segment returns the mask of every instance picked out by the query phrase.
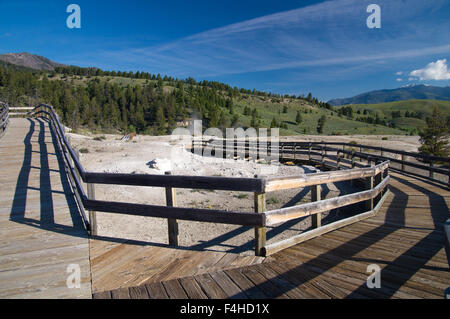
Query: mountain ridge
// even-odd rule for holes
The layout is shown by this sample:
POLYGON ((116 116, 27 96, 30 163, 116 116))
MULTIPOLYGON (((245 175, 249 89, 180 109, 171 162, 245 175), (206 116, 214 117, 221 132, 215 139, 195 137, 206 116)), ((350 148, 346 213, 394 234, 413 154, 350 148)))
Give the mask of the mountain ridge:
POLYGON ((57 67, 63 67, 67 65, 59 63, 53 61, 49 59, 42 56, 37 55, 26 52, 22 52, 20 53, 8 53, 0 55, 0 61, 2 61, 19 66, 30 68, 35 70, 39 70, 52 71, 57 67))
POLYGON ((443 87, 420 84, 413 85, 409 85, 394 89, 386 89, 370 91, 348 98, 341 98, 329 100, 328 103, 333 106, 337 106, 351 104, 374 104, 392 102, 407 100, 423 99, 432 100, 439 100, 450 101, 450 86, 443 87))

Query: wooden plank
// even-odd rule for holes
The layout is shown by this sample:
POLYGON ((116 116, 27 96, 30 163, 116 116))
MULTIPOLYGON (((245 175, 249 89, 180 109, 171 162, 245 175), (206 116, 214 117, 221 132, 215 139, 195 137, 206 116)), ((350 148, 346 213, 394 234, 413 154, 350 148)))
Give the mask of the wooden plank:
MULTIPOLYGON (((319 185, 313 185, 311 188, 311 202, 316 202, 321 200, 321 195, 322 187, 319 185)), ((317 214, 312 215, 312 228, 317 228, 321 227, 321 219, 322 217, 320 212, 316 213, 317 214)))
MULTIPOLYGON (((97 222, 96 212, 92 210, 89 210, 89 221, 91 226, 91 230, 90 233, 92 236, 96 236, 98 231, 97 222)), ((88 194, 87 195, 89 199, 95 200, 95 184, 89 183, 87 183, 87 190, 88 194)))
POLYGON ((136 174, 112 173, 106 173, 86 172, 84 179, 85 182, 99 184, 129 185, 134 186, 145 186, 168 187, 180 188, 203 189, 225 190, 255 192, 262 192, 264 189, 264 183, 262 179, 250 178, 224 177, 193 176, 175 175, 166 175, 136 174))
POLYGON ((302 299, 310 297, 302 291, 301 287, 297 287, 282 276, 270 268, 270 263, 266 263, 263 267, 255 267, 255 270, 261 273, 265 278, 269 279, 272 283, 280 288, 285 290, 285 294, 290 298, 295 299, 302 299))
POLYGON ((297 267, 292 268, 283 264, 273 263, 269 263, 269 267, 278 273, 287 280, 293 284, 301 289, 304 293, 308 294, 309 298, 317 298, 330 299, 330 297, 319 289, 311 284, 310 282, 313 277, 311 275, 304 271, 297 269, 297 267))
MULTIPOLYGON (((172 246, 178 246, 179 240, 179 230, 178 223, 176 219, 168 218, 167 223, 168 221, 168 237, 169 245, 172 246)), ((171 207, 175 207, 177 206, 176 197, 176 189, 171 187, 167 187, 165 188, 166 198, 166 205, 171 207)), ((165 175, 171 175, 170 171, 166 172, 165 171, 165 175)))
MULTIPOLYGON (((263 256, 263 247, 265 246, 266 242, 266 228, 264 227, 255 227, 255 255, 258 256, 263 256)), ((265 198, 265 194, 263 193, 255 193, 254 196, 254 207, 255 213, 259 214, 265 212, 266 203, 265 198)))
POLYGON ((111 299, 111 292, 109 291, 104 291, 106 292, 102 292, 94 293, 93 295, 93 299, 111 299))
POLYGON ((268 298, 275 298, 286 299, 290 298, 283 292, 283 289, 278 287, 260 273, 255 270, 253 265, 249 267, 241 268, 242 275, 243 274, 252 281, 254 285, 258 287, 268 298))
POLYGON ((247 299, 247 297, 235 283, 222 271, 216 271, 218 272, 214 272, 210 273, 210 274, 212 278, 224 291, 228 298, 235 299, 247 299))
POLYGON ((321 201, 308 203, 290 207, 273 210, 265 213, 266 220, 265 223, 267 226, 274 225, 291 220, 303 217, 308 216, 353 204, 367 200, 375 197, 383 191, 389 182, 389 176, 383 180, 384 181, 372 189, 351 194, 322 200, 321 201))
POLYGON ((213 299, 223 299, 228 297, 226 293, 224 291, 212 278, 209 274, 201 274, 203 275, 198 275, 194 277, 197 282, 200 286, 207 296, 208 298, 213 299))
POLYGON ((223 271, 227 274, 227 275, 241 290, 248 298, 253 299, 263 299, 268 297, 259 289, 259 288, 254 285, 252 281, 251 281, 238 270, 240 269, 231 269, 223 271))
POLYGON ((187 299, 187 295, 183 288, 178 280, 174 279, 175 280, 171 280, 162 282, 163 285, 170 299, 187 299))
POLYGON ((130 296, 128 288, 118 288, 120 289, 113 290, 111 291, 111 295, 112 299, 130 299, 130 296))
POLYGON ((191 208, 170 207, 154 205, 136 204, 109 201, 91 200, 85 200, 85 208, 97 211, 129 215, 177 219, 204 222, 210 222, 248 226, 264 226, 265 222, 265 216, 262 214, 258 214, 243 212, 236 212, 220 210, 191 208))
POLYGON ((388 166, 390 162, 386 162, 373 167, 348 170, 346 170, 305 174, 297 176, 292 176, 267 178, 265 192, 294 188, 298 188, 321 184, 331 183, 363 178, 370 176, 374 176, 380 172, 384 171, 388 166))
POLYGON ((206 299, 208 298, 201 288, 198 284, 193 277, 183 277, 185 278, 180 278, 179 281, 186 293, 188 298, 193 299, 206 299))
POLYGON ((151 283, 145 284, 145 286, 146 288, 150 299, 168 299, 169 297, 167 294, 165 289, 162 283, 153 282, 151 283))
POLYGON ((149 296, 146 288, 143 284, 142 286, 132 287, 129 288, 129 294, 131 299, 149 299, 149 296))

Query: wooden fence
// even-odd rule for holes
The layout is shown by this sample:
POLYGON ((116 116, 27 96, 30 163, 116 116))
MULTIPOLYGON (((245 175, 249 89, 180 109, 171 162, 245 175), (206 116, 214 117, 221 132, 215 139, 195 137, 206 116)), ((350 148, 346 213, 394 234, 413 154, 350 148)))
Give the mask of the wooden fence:
POLYGON ((259 256, 267 256, 275 252, 305 240, 374 215, 387 195, 389 160, 375 166, 296 176, 266 178, 262 177, 248 178, 193 176, 169 175, 131 174, 86 172, 80 162, 77 152, 72 149, 65 135, 65 130, 52 106, 42 104, 35 107, 28 115, 41 117, 48 120, 56 136, 56 147, 64 159, 65 168, 84 222, 90 235, 97 235, 96 212, 103 212, 164 218, 168 220, 168 239, 170 245, 178 245, 178 236, 179 232, 177 220, 184 220, 241 225, 255 227, 255 254, 259 256), (177 207, 175 188, 240 191, 254 193, 255 212, 243 212, 207 209, 177 207), (95 184, 126 185, 164 187, 166 191, 166 206, 95 200, 95 184), (272 191, 293 188, 302 188, 307 186, 312 186, 312 202, 296 206, 269 211, 265 209, 265 194, 272 191), (266 227, 306 216, 311 216, 313 223, 313 230, 270 245, 266 243, 266 227), (321 199, 321 184, 350 180, 365 180, 365 190, 356 193, 329 199, 321 199), (324 226, 320 225, 322 212, 365 201, 366 210, 362 213, 324 226), (84 189, 82 182, 87 184, 87 194, 84 189), (86 209, 89 213, 89 219, 85 214, 86 209))
POLYGON ((346 159, 353 167, 362 165, 361 163, 357 163, 355 159, 366 160, 368 164, 381 161, 388 161, 391 163, 390 168, 399 171, 426 178, 450 186, 450 158, 446 157, 440 157, 380 147, 350 143, 336 142, 280 142, 273 146, 270 142, 261 142, 257 140, 252 141, 208 140, 194 140, 191 147, 192 152, 199 152, 195 150, 209 148, 209 152, 215 153, 217 151, 228 154, 232 154, 234 158, 252 158, 257 159, 264 158, 265 154, 269 154, 274 151, 279 155, 280 159, 290 159, 297 160, 302 154, 308 158, 308 162, 318 164, 325 168, 340 169, 342 164, 346 159), (328 165, 325 159, 331 159, 337 165, 328 165), (406 169, 408 167, 420 170, 416 172, 406 169), (393 167, 392 163, 400 164, 398 167, 393 167), (436 178, 435 174, 440 174, 441 179, 436 178), (421 173, 425 170, 425 175, 421 173), (230 144, 233 149, 230 150, 230 144), (260 154, 262 150, 263 155, 260 154))
POLYGON ((4 134, 6 130, 9 120, 9 108, 8 104, 4 103, 5 102, 0 102, 0 136, 1 138, 4 134))

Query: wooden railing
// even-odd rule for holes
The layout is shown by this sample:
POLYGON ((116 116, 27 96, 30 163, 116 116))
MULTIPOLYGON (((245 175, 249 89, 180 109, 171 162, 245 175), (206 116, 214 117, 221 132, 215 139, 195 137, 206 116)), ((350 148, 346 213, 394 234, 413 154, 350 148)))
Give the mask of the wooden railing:
MULTIPOLYGON (((357 155, 368 160, 368 167, 354 168, 356 164, 353 157, 351 169, 341 170, 341 156, 332 156, 326 151, 335 150, 324 146, 319 146, 320 152, 316 152, 317 146, 307 143, 308 148, 307 153, 309 162, 314 162, 313 155, 320 155, 320 166, 336 169, 334 171, 297 175, 299 176, 269 177, 264 179, 264 190, 255 194, 255 212, 265 215, 265 226, 255 228, 255 251, 257 255, 267 256, 286 248, 311 238, 375 215, 387 196, 387 188, 390 178, 388 173, 389 161, 380 162, 377 158, 363 153, 357 155), (267 193, 275 191, 306 187, 311 187, 311 202, 305 204, 269 211, 265 210, 265 198, 267 193), (274 226, 295 219, 303 218, 311 216, 312 229, 311 230, 281 241, 269 244, 266 243, 266 226, 274 226), (351 194, 328 199, 321 199, 321 193, 322 185, 342 181, 357 181, 364 181, 365 190, 351 194), (322 226, 321 221, 321 213, 362 202, 364 202, 366 208, 365 212, 322 226), (336 163, 331 165, 325 163, 325 158, 334 159, 336 163), (371 166, 375 161, 379 162, 377 166, 371 166)), ((192 153, 202 154, 207 147, 207 154, 225 157, 257 160, 266 158, 270 160, 271 152, 276 153, 282 158, 290 154, 294 156, 298 154, 297 145, 291 149, 284 143, 280 143, 273 149, 271 143, 258 143, 257 141, 233 142, 222 140, 193 141, 191 148, 192 153)))
POLYGON ((255 227, 255 255, 266 256, 304 240, 374 215, 386 197, 389 178, 388 172, 389 162, 384 162, 372 167, 349 169, 323 173, 307 174, 296 176, 267 178, 263 177, 247 178, 163 175, 107 173, 89 172, 85 171, 79 160, 77 152, 70 146, 65 134, 65 130, 52 106, 41 104, 33 109, 29 116, 39 116, 48 120, 56 137, 56 148, 63 158, 66 171, 85 225, 90 235, 97 235, 96 212, 102 212, 164 218, 168 219, 168 236, 170 245, 178 245, 178 219, 184 220, 241 225, 255 227), (241 191, 254 193, 255 212, 243 212, 207 209, 176 207, 176 188, 241 191), (146 186, 162 187, 166 189, 166 206, 96 200, 95 195, 95 184, 146 186), (302 188, 307 186, 312 186, 312 202, 296 206, 269 211, 265 209, 265 194, 272 191, 293 188, 302 188), (266 244, 266 226, 270 226, 311 215, 313 222, 313 230, 301 234, 274 244, 266 244), (329 199, 321 199, 321 184, 349 180, 365 180, 365 190, 356 193, 329 199), (361 202, 366 202, 365 212, 321 227, 321 213, 334 209, 361 202), (82 182, 87 184, 87 195, 84 189, 82 182), (89 211, 88 219, 85 210, 89 211))
MULTIPOLYGON (((342 163, 349 159, 348 163, 353 167, 362 165, 361 163, 357 163, 355 159, 366 160, 368 164, 380 161, 390 161, 391 165, 390 168, 399 171, 426 178, 450 186, 450 157, 441 157, 392 149, 388 148, 357 144, 340 142, 279 142, 275 149, 278 153, 281 159, 299 159, 299 156, 306 155, 309 162, 317 163, 325 168, 327 164, 325 159, 331 159, 337 163, 337 167, 328 167, 340 169, 342 163), (419 169, 415 173, 406 167, 419 169), (398 155, 401 159, 396 157, 387 155, 392 154, 398 155), (393 167, 392 163, 400 164, 398 167, 393 167), (440 178, 436 178, 435 173, 441 175, 440 178), (368 149, 371 153, 362 151, 368 149), (442 167, 435 167, 438 163, 442 167), (414 160, 408 160, 408 156, 414 160), (425 175, 421 171, 425 171, 425 175), (318 159, 313 156, 319 157, 318 159)), ((258 141, 235 141, 230 144, 230 141, 222 140, 209 141, 201 140, 195 140, 192 144, 192 152, 199 147, 203 149, 207 147, 221 152, 232 145, 234 148, 231 153, 237 158, 241 155, 259 158, 260 146, 258 141)), ((272 146, 270 142, 263 143, 264 153, 266 148, 270 150, 272 146)))
POLYGON ((67 173, 71 182, 73 190, 85 224, 87 229, 92 236, 97 234, 96 216, 95 212, 102 212, 165 218, 169 220, 169 243, 178 243, 178 233, 174 232, 176 220, 184 220, 219 223, 242 225, 255 227, 264 226, 264 215, 247 212, 239 212, 220 210, 176 207, 175 188, 183 188, 217 190, 228 190, 250 192, 262 192, 264 188, 264 178, 239 178, 169 175, 131 174, 86 172, 78 158, 77 152, 72 149, 66 137, 64 129, 61 124, 57 115, 52 106, 42 104, 34 108, 28 116, 41 116, 49 120, 53 130, 56 132, 58 148, 63 156, 67 173), (145 186, 164 187, 167 191, 167 206, 150 205, 97 200, 95 198, 95 184, 145 186), (87 183, 87 195, 83 188, 82 182, 87 183), (85 215, 84 210, 89 210, 89 219, 85 215))
POLYGON ((0 102, 0 136, 1 138, 4 134, 6 130, 9 120, 9 108, 8 104, 4 103, 5 102, 0 102))

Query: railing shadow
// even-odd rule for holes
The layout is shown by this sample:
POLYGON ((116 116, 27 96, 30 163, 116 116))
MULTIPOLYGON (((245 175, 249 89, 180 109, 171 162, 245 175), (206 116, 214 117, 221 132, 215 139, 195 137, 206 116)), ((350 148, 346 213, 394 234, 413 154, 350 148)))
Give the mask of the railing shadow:
MULTIPOLYGON (((401 224, 405 225, 405 210, 407 206, 407 194, 400 189, 391 185, 390 189, 394 197, 386 213, 385 220, 386 224, 381 225, 315 257, 279 275, 273 282, 277 281, 276 279, 284 280, 287 278, 296 278, 295 286, 300 286, 309 282, 320 275, 347 260, 357 259, 353 256, 370 247, 396 231, 402 226, 394 227, 387 224, 393 218, 397 223, 402 220, 401 224), (299 275, 307 272, 309 276, 299 275), (370 237, 369 241, 363 240, 370 237), (395 205, 395 210, 391 207, 395 205)), ((382 282, 382 287, 375 290, 368 288, 364 283, 347 296, 349 298, 363 298, 368 295, 376 294, 380 298, 390 298, 421 268, 445 245, 442 239, 442 246, 436 246, 433 248, 424 245, 431 237, 435 237, 438 230, 447 217, 448 213, 443 216, 442 211, 448 210, 445 199, 441 196, 406 180, 399 178, 400 182, 415 189, 428 196, 430 204, 431 216, 434 224, 435 230, 425 237, 412 247, 386 266, 381 272, 381 278, 383 278, 383 273, 398 273, 399 266, 401 269, 401 276, 393 281, 388 281, 382 282), (408 256, 413 255, 420 250, 422 259, 413 264, 408 256)), ((273 292, 268 298, 275 298, 291 289, 281 286, 277 286, 278 290, 273 292)), ((267 281, 256 286, 259 290, 267 292, 269 287, 274 284, 267 281)))
POLYGON ((64 162, 59 152, 51 153, 47 152, 47 143, 52 143, 56 146, 56 137, 52 129, 46 129, 46 120, 40 118, 38 119, 27 119, 30 123, 30 128, 24 140, 25 145, 23 162, 18 177, 10 214, 10 220, 14 222, 58 233, 87 238, 87 233, 83 226, 82 220, 74 199, 74 195, 70 187, 64 167, 64 162), (62 209, 68 209, 71 219, 73 225, 67 225, 56 223, 55 220, 54 194, 60 194, 63 193, 68 206, 62 209), (39 213, 39 217, 35 216, 31 217, 26 217, 28 193, 30 190, 39 192, 39 211, 34 212, 30 211, 30 214, 35 213, 39 213), (52 189, 50 173, 55 171, 59 172, 63 192, 52 189), (39 187, 34 187, 30 185, 30 180, 31 169, 39 169, 39 187), (57 156, 58 170, 50 169, 49 162, 49 155, 57 156), (31 166, 33 155, 39 155, 40 167, 31 166), (39 151, 33 150, 34 143, 31 138, 35 135, 38 131, 37 144, 39 147, 39 151), (47 140, 46 132, 50 132, 51 142, 47 140))
MULTIPOLYGON (((395 276, 395 285, 392 290, 393 294, 401 287, 420 269, 424 268, 427 263, 444 247, 444 235, 442 232, 443 225, 448 217, 448 208, 445 199, 441 196, 405 179, 398 177, 396 179, 406 186, 411 187, 428 196, 428 200, 430 205, 430 211, 433 223, 434 230, 424 237, 413 246, 393 261, 388 263, 381 271, 381 279, 384 274, 394 273, 399 271, 399 267, 401 267, 401 276, 395 276), (442 245, 428 245, 427 243, 437 236, 442 236, 442 245), (411 256, 419 256, 422 258, 415 258, 412 263, 411 256)), ((352 298, 363 290, 367 289, 364 284, 351 293, 347 298, 352 298)), ((396 190, 405 197, 408 196, 403 191, 396 190)), ((388 217, 385 222, 389 222, 388 217)))
MULTIPOLYGON (((251 240, 239 245, 228 245, 223 243, 248 231, 252 230, 252 227, 242 226, 223 234, 222 234, 213 239, 188 247, 186 249, 199 250, 204 250, 216 246, 227 246, 228 248, 225 252, 230 253, 240 254, 248 251, 252 251, 254 247, 254 240, 251 240)), ((280 225, 267 228, 266 235, 267 240, 271 239, 287 230, 292 229, 299 224, 311 217, 308 216, 286 222, 280 225)), ((305 187, 293 197, 285 204, 281 207, 290 207, 296 205, 311 192, 311 187, 305 187)), ((333 183, 339 192, 338 196, 344 195, 356 190, 358 188, 351 189, 350 182, 338 182, 333 183)), ((345 211, 342 209, 336 209, 331 211, 322 220, 323 225, 338 220, 340 212, 345 211)), ((330 191, 329 187, 325 184, 322 189, 322 197, 325 198, 330 191)), ((306 166, 303 166, 306 174, 317 172, 316 169, 312 169, 306 166)), ((355 210, 355 205, 350 205, 353 206, 347 210, 355 210)), ((304 232, 310 230, 311 226, 301 231, 304 232)), ((362 211, 360 209, 355 211, 362 211)))

